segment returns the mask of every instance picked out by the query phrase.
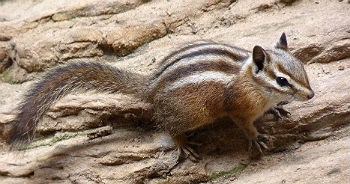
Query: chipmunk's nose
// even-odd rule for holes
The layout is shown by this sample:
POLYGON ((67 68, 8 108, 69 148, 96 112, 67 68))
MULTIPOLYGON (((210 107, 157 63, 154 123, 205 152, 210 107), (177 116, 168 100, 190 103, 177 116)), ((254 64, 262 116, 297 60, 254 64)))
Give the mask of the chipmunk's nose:
POLYGON ((314 92, 311 90, 309 94, 307 96, 308 99, 312 99, 314 96, 314 92))

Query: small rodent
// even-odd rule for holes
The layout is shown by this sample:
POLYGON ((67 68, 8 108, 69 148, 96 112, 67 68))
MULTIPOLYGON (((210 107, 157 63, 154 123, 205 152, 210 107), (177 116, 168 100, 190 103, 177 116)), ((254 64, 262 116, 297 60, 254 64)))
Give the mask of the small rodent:
POLYGON ((260 46, 255 46, 252 52, 229 45, 207 41, 189 45, 172 53, 163 59, 157 71, 148 76, 130 72, 105 64, 93 62, 78 62, 59 67, 48 73, 44 78, 34 85, 24 97, 23 101, 19 107, 19 113, 15 119, 9 132, 8 143, 14 145, 26 143, 32 140, 37 125, 43 115, 52 104, 68 93, 76 89, 96 90, 117 93, 131 94, 147 102, 152 104, 154 113, 152 120, 165 131, 169 132, 179 149, 182 156, 187 156, 192 160, 196 160, 198 155, 186 142, 185 133, 189 131, 211 123, 224 116, 228 116, 242 129, 249 141, 249 148, 253 145, 261 152, 261 147, 266 147, 253 123, 267 111, 282 102, 289 102, 293 100, 307 100, 313 97, 314 93, 309 84, 308 78, 301 61, 294 57, 288 50, 286 35, 283 33, 275 46, 270 49, 264 49, 260 46))

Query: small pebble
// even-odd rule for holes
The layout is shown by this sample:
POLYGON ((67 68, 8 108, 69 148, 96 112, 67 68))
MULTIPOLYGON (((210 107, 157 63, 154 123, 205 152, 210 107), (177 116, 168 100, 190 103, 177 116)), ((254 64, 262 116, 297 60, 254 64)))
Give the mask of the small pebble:
POLYGON ((344 70, 346 68, 344 66, 340 66, 339 65, 338 70, 344 70))
POLYGON ((331 72, 323 69, 325 68, 322 68, 322 72, 325 74, 329 74, 331 72))

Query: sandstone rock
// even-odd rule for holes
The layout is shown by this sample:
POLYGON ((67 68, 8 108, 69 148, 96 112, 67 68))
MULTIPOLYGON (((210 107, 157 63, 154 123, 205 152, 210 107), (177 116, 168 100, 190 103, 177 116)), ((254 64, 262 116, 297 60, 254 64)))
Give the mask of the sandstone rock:
MULTIPOLYGON (((21 177, 32 176, 30 181, 37 182, 56 179, 64 181, 68 179, 72 180, 92 182, 92 177, 101 182, 136 182, 141 181, 158 182, 165 181, 154 176, 168 176, 165 180, 174 182, 183 181, 207 181, 212 175, 240 166, 240 159, 247 159, 246 141, 239 129, 230 122, 223 123, 219 122, 212 126, 197 131, 194 140, 202 142, 203 146, 197 148, 204 160, 197 164, 187 161, 171 171, 171 175, 167 174, 175 163, 177 153, 167 135, 160 134, 153 131, 145 131, 141 129, 133 130, 125 130, 116 129, 112 135, 90 140, 85 132, 69 134, 56 134, 55 139, 44 139, 44 143, 37 142, 25 154, 28 159, 15 161, 16 154, 9 156, 7 152, 2 152, 4 160, 0 161, 3 165, 0 170, 8 181, 13 176, 21 177), (113 172, 108 172, 109 168, 113 166, 113 172), (43 154, 36 155, 39 149, 43 154), (83 164, 76 164, 77 159, 83 164), (41 160, 38 164, 37 159, 41 160)), ((350 116, 349 101, 350 96, 347 92, 350 86, 344 84, 349 80, 340 80, 349 78, 348 74, 350 70, 349 59, 341 62, 328 64, 329 74, 323 73, 321 68, 326 66, 319 64, 314 64, 307 67, 311 79, 318 78, 310 81, 316 93, 315 99, 305 103, 297 103, 289 104, 288 108, 292 113, 291 118, 282 122, 268 121, 259 124, 260 131, 272 135, 276 138, 271 143, 273 150, 278 151, 295 148, 295 143, 321 139, 326 137, 341 125, 348 125, 350 116), (337 69, 340 64, 344 69, 340 74, 337 69), (345 83, 337 83, 341 81, 345 83), (327 103, 323 102, 327 99, 327 103)), ((131 109, 130 105, 121 103, 117 99, 113 102, 113 96, 108 96, 109 101, 105 101, 99 96, 92 96, 87 97, 69 96, 53 107, 46 118, 50 117, 52 120, 43 120, 39 133, 61 130, 81 130, 89 123, 83 120, 76 122, 79 116, 90 122, 98 121, 105 112, 95 111, 95 116, 88 116, 82 113, 86 108, 110 110, 107 115, 112 113, 113 109, 126 108, 131 109), (112 104, 112 108, 107 108, 108 104, 112 104), (99 100, 90 100, 94 98, 99 100), (56 121, 62 122, 57 124, 56 121)))
POLYGON ((221 178, 207 183, 234 184, 257 183, 295 183, 306 184, 311 182, 314 183, 346 183, 350 179, 348 159, 349 157, 349 136, 346 136, 350 133, 348 128, 342 132, 336 131, 338 135, 330 140, 308 143, 304 145, 299 149, 287 154, 285 153, 281 153, 269 158, 266 158, 259 162, 246 168, 243 174, 239 175, 239 178, 235 177, 235 173, 225 177, 226 179, 221 178))
POLYGON ((0 40, 0 73, 2 73, 12 65, 12 63, 17 61, 19 57, 16 47, 15 43, 12 42, 8 40, 4 40, 7 42, 1 42, 0 40))
POLYGON ((326 2, 274 0, 259 2, 253 0, 239 1, 225 0, 195 1, 186 0, 178 1, 98 1, 71 1, 65 0, 55 3, 47 0, 39 1, 16 0, 0 2, 0 69, 0 105, 0 179, 2 183, 185 183, 225 183, 270 182, 274 183, 293 182, 307 183, 318 181, 345 183, 349 177, 347 158, 350 109, 349 82, 350 63, 349 28, 349 6, 343 2, 326 2), (305 103, 295 102, 285 106, 292 114, 290 118, 277 121, 268 116, 256 123, 260 132, 272 135, 269 144, 271 151, 258 162, 241 161, 247 159, 247 142, 242 133, 232 122, 224 119, 195 131, 191 139, 202 143, 197 149, 203 158, 199 163, 186 162, 176 165, 177 152, 168 135, 153 129, 151 122, 144 121, 151 113, 152 106, 131 97, 114 94, 73 94, 66 97, 50 108, 39 125, 36 141, 23 148, 27 151, 9 152, 3 141, 10 123, 17 113, 16 108, 22 97, 33 83, 32 79, 39 80, 44 72, 57 65, 78 60, 96 60, 145 74, 152 72, 166 55, 181 45, 200 39, 209 39, 233 44, 251 50, 254 45, 272 46, 282 32, 286 32, 291 51, 306 64, 312 86, 317 94, 313 99, 305 103), (322 141, 301 145, 305 142, 326 139, 322 141), (4 74, 11 76, 9 80, 3 78, 4 74))
POLYGON ((349 38, 346 38, 339 40, 329 46, 321 53, 311 60, 310 59, 310 63, 316 62, 321 63, 326 63, 339 60, 350 57, 350 40, 349 38))
POLYGON ((178 5, 180 11, 172 12, 170 17, 166 12, 169 6, 177 3, 168 1, 169 5, 158 4, 150 2, 148 6, 141 6, 148 1, 105 1, 97 3, 91 0, 83 3, 67 1, 64 8, 58 4, 50 4, 46 1, 36 4, 35 7, 21 15, 16 19, 0 24, 5 36, 15 34, 16 43, 20 49, 24 51, 18 62, 18 67, 25 69, 28 73, 42 71, 47 68, 76 58, 89 58, 100 57, 111 52, 118 56, 124 56, 130 53, 139 47, 155 39, 163 37, 179 23, 183 23, 187 16, 194 16, 204 10, 209 11, 213 9, 226 7, 230 1, 198 1, 193 9, 189 9, 186 5, 192 3, 189 1, 184 4, 178 5), (46 11, 35 11, 41 8, 46 11), (15 24, 15 29, 9 26, 15 24), (155 14, 154 8, 159 10, 155 14), (142 10, 143 14, 138 13, 142 10))

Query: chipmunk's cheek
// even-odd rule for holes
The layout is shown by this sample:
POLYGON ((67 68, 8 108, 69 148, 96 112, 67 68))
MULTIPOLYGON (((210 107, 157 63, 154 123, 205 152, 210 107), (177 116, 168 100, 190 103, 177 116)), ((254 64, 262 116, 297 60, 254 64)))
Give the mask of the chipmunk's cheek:
POLYGON ((309 89, 305 89, 307 90, 302 90, 298 91, 295 95, 296 96, 296 100, 301 101, 305 101, 309 100, 314 97, 314 93, 313 90, 309 89))
POLYGON ((295 100, 296 100, 297 96, 296 98, 296 95, 293 90, 287 89, 283 94, 283 99, 281 101, 291 102, 295 100))
POLYGON ((288 94, 288 96, 287 94, 283 100, 284 101, 288 102, 289 103, 295 100, 295 96, 292 94, 288 94))
POLYGON ((285 93, 278 93, 276 94, 274 99, 274 103, 279 103, 283 101, 288 101, 288 102, 292 101, 293 97, 294 96, 290 94, 283 92, 285 93))
POLYGON ((308 99, 307 95, 298 93, 298 94, 295 95, 295 100, 298 101, 304 101, 308 100, 308 99))

